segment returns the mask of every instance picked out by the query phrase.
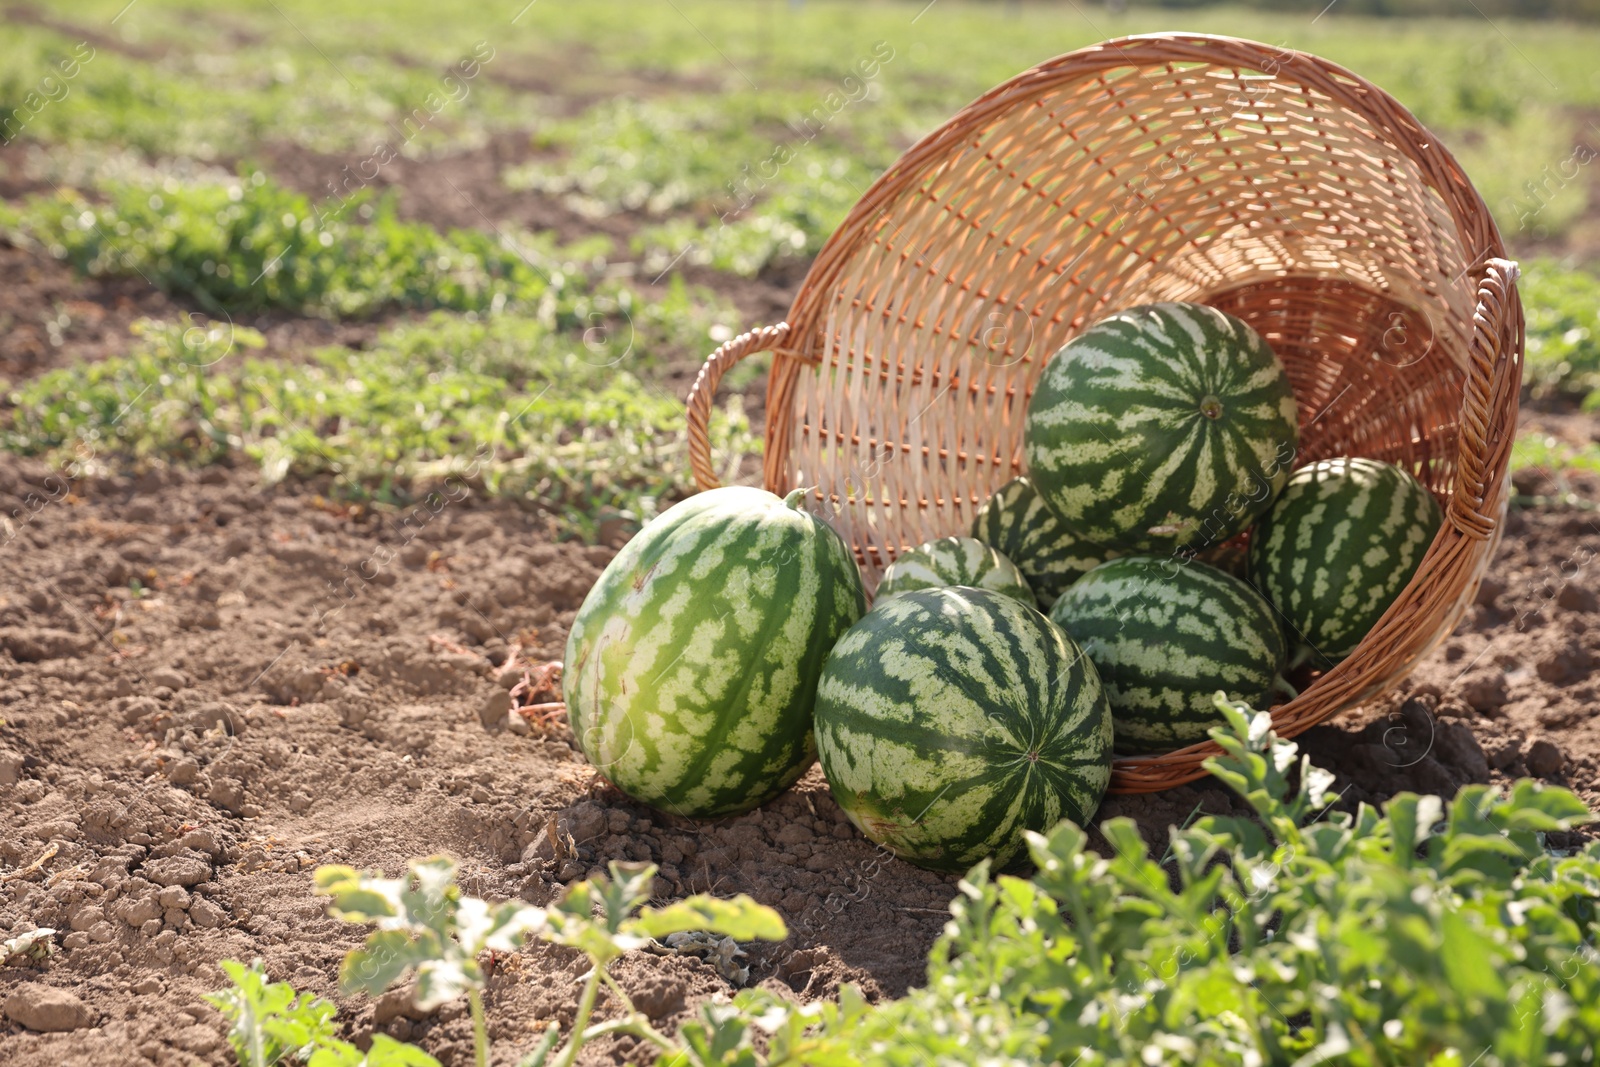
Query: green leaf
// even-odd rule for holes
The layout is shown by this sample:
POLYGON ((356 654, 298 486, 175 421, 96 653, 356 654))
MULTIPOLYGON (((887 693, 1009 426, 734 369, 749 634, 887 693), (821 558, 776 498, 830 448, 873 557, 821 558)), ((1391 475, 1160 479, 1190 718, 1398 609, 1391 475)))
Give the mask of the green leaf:
POLYGON ((610 933, 618 933, 626 919, 642 904, 648 900, 657 868, 651 864, 627 864, 614 861, 608 864, 610 879, 596 880, 592 890, 599 900, 602 911, 602 920, 610 933))
POLYGON ((686 1043, 687 1062, 697 1067, 756 1067, 758 1060, 748 1041, 749 1024, 733 1005, 708 1003, 702 1006, 698 1020, 683 1024, 681 1035, 686 1043))
POLYGON ((369 936, 362 947, 347 954, 341 967, 340 986, 346 992, 362 991, 376 995, 390 988, 412 967, 436 956, 435 945, 419 945, 408 931, 397 929, 376 932, 369 936))
POLYGON ((671 933, 686 931, 706 931, 744 941, 758 940, 783 941, 789 936, 786 926, 777 912, 742 894, 731 899, 697 895, 660 909, 645 909, 628 927, 658 940, 671 933))
POLYGON ((364 1067, 368 1058, 355 1046, 338 1040, 314 1050, 306 1061, 308 1067, 364 1067))
POLYGON ((868 1009, 867 1002, 861 992, 860 987, 853 982, 848 982, 841 985, 838 992, 839 1014, 840 1021, 847 1024, 855 1021, 864 1015, 868 1009))
POLYGON ((1491 944, 1477 928, 1458 911, 1446 910, 1441 917, 1442 940, 1440 946, 1441 961, 1446 978, 1459 995, 1469 1000, 1504 1001, 1507 989, 1498 974, 1499 962, 1491 944))
POLYGON ((456 937, 468 954, 474 956, 483 951, 512 951, 521 946, 526 937, 545 928, 547 922, 545 910, 514 902, 492 906, 481 900, 471 897, 460 900, 456 915, 457 930, 456 937))
POLYGON ((482 989, 484 982, 483 972, 474 959, 452 952, 444 958, 434 958, 417 964, 414 1000, 420 1010, 429 1011, 474 989, 482 989))
POLYGON ((1508 881, 1538 850, 1507 836, 1468 834, 1450 837, 1444 841, 1440 856, 1440 870, 1453 878, 1472 873, 1497 881, 1508 881))
POLYGON ((385 879, 363 874, 347 866, 333 865, 318 867, 313 877, 315 891, 332 898, 331 914, 346 921, 365 922, 393 917, 399 914, 403 906, 401 897, 404 884, 399 880, 385 879))
POLYGON ((1496 826, 1515 831, 1563 831, 1594 821, 1596 817, 1581 799, 1567 789, 1545 786, 1528 778, 1515 782, 1510 796, 1492 809, 1489 818, 1496 826))
POLYGON ((382 1033, 374 1033, 369 1050, 365 1054, 353 1045, 340 1041, 331 1042, 318 1048, 307 1061, 308 1067, 440 1067, 439 1061, 416 1046, 400 1042, 382 1033))
POLYGON ((1101 833, 1108 841, 1119 858, 1136 863, 1141 863, 1147 859, 1149 854, 1147 846, 1137 824, 1132 819, 1125 817, 1118 817, 1104 821, 1100 827, 1101 833))
POLYGON ((614 933, 603 915, 597 920, 594 913, 600 906, 601 896, 594 882, 587 880, 571 885, 566 892, 547 912, 548 931, 544 935, 545 940, 581 950, 598 964, 602 965, 619 956, 630 947, 636 947, 626 936, 614 933))
POLYGON ((270 983, 259 960, 248 967, 236 961, 226 960, 220 965, 233 984, 230 988, 204 996, 205 1000, 220 1011, 230 1022, 229 1040, 239 1061, 246 1067, 272 1067, 290 1056, 301 1056, 315 1046, 332 1040, 334 1005, 306 994, 297 995, 289 983, 270 983))
POLYGON ((622 934, 612 934, 599 923, 566 921, 551 924, 551 932, 544 938, 554 943, 577 949, 598 963, 607 963, 627 951, 644 946, 644 941, 622 934))
POLYGON ((1442 803, 1438 797, 1402 792, 1394 796, 1383 808, 1391 827, 1395 862, 1402 867, 1411 867, 1415 860, 1415 850, 1428 838, 1442 813, 1442 803))

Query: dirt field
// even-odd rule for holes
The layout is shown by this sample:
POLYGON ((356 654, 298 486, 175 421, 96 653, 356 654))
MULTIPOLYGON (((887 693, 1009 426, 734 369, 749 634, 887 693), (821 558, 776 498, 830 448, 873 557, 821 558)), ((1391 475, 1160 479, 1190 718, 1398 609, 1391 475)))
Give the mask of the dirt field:
MULTIPOLYGON (((226 1062, 221 1019, 198 998, 223 983, 218 960, 262 958, 273 975, 339 1002, 354 1037, 376 1029, 417 1041, 448 1064, 470 1061, 469 1024, 460 1005, 420 1018, 400 1001, 337 998, 336 965, 362 931, 323 916, 308 875, 324 861, 395 871, 406 858, 444 851, 460 858, 469 892, 542 902, 611 859, 655 861, 663 869, 659 894, 746 892, 782 911, 794 932, 784 945, 752 947, 751 977, 814 998, 854 980, 875 996, 917 983, 955 882, 886 858, 848 826, 815 770, 767 810, 716 824, 694 824, 632 804, 595 779, 563 728, 509 730, 510 655, 531 664, 559 657, 572 614, 612 550, 541 543, 523 510, 468 498, 386 515, 331 506, 308 484, 260 491, 247 476, 221 469, 81 485, 36 509, 0 553, 0 812, 9 831, 0 839, 0 931, 50 925, 68 933, 46 976, 13 966, 0 973, 0 997, 39 979, 82 1000, 76 1032, 39 1035, 12 1024, 0 1030, 0 1059, 12 1064, 226 1062)), ((1592 565, 1600 530, 1591 511, 1516 512, 1491 577, 1463 629, 1419 671, 1403 700, 1314 730, 1304 741, 1321 763, 1337 771, 1347 800, 1379 800, 1400 788, 1451 793, 1461 784, 1530 774, 1573 786, 1600 809, 1600 765, 1591 663, 1600 650, 1600 585, 1592 565)), ((489 1026, 505 1063, 550 1017, 568 1021, 580 962, 573 953, 537 945, 502 962, 489 988, 489 1026)), ((693 958, 633 955, 619 968, 627 988, 669 1026, 699 999, 731 990, 712 967, 693 958)), ((1230 798, 1203 783, 1150 798, 1109 798, 1101 815, 1133 814, 1154 842, 1196 810, 1227 811, 1230 798)), ((7 514, 60 490, 41 465, 0 460, 0 503, 7 514)), ((592 1061, 625 1060, 633 1049, 623 1041, 595 1050, 592 1061)))
MULTIPOLYGON (((782 912, 792 934, 782 945, 748 945, 751 982, 819 999, 854 981, 873 999, 919 984, 957 882, 893 860, 850 827, 815 769, 767 809, 718 823, 696 823, 635 805, 595 776, 562 723, 529 725, 510 708, 526 669, 560 658, 574 611, 616 548, 549 542, 544 520, 514 503, 461 495, 398 512, 330 502, 328 485, 293 481, 263 489, 253 469, 172 470, 67 485, 44 464, 0 452, 0 940, 43 926, 58 929, 59 952, 46 964, 0 968, 0 998, 43 1012, 50 989, 63 1033, 38 1033, 0 1015, 0 1067, 232 1063, 221 1017, 200 998, 226 984, 218 961, 262 959, 272 977, 338 1003, 346 1037, 359 1043, 378 1030, 417 1043, 449 1066, 471 1063, 471 1033, 464 1003, 420 1014, 403 995, 340 997, 337 966, 366 930, 325 917, 310 872, 332 861, 397 874, 407 859, 443 852, 457 857, 468 893, 542 903, 616 859, 659 864, 658 896, 747 893, 782 912)), ((1302 746, 1337 776, 1345 807, 1405 790, 1451 795, 1463 784, 1532 776, 1571 787, 1600 812, 1600 574, 1600 512, 1540 507, 1512 512, 1490 577, 1461 627, 1391 699, 1304 734, 1302 746)), ((85 279, 47 255, 0 241, 0 384, 128 351, 130 323, 194 312, 140 279, 85 279)), ((525 130, 499 131, 471 151, 395 161, 375 184, 396 191, 399 215, 445 228, 511 224, 574 239, 601 231, 624 249, 646 220, 625 212, 590 219, 554 198, 508 189, 501 172, 542 152, 525 130)), ((486 1001, 497 1064, 514 1064, 551 1019, 570 1025, 585 961, 574 952, 536 943, 496 962, 486 1001)), ((613 969, 636 1003, 670 1031, 702 1000, 734 991, 715 966, 693 957, 631 953, 613 969)), ((647 96, 671 85, 663 75, 575 90, 586 56, 550 71, 506 55, 488 75, 535 96, 551 115, 571 115, 610 95, 647 96)), ((276 312, 237 320, 262 331, 269 357, 301 360, 319 345, 367 346, 387 325, 419 313, 388 311, 351 323, 276 312)), ((1200 813, 1243 809, 1205 781, 1150 797, 1109 797, 1099 816, 1132 815, 1159 851, 1170 828, 1200 813)), ((687 268, 753 327, 781 320, 804 272, 792 259, 752 279, 687 268)), ((350 159, 268 142, 252 157, 287 187, 317 195, 350 159)), ((1580 226, 1534 251, 1591 255, 1600 237, 1600 194, 1580 226)), ((12 202, 48 190, 13 157, 0 160, 0 197, 12 202)), ((706 350, 666 352, 657 384, 680 396, 706 350)), ((628 1039, 608 1039, 585 1053, 585 1064, 649 1058, 628 1039)), ((1536 414, 1549 432, 1588 444, 1592 418, 1536 414)), ((1523 497, 1548 496, 1552 487, 1519 475, 1523 497)), ((748 394, 757 426, 763 402, 759 381, 748 394)), ((107 49, 131 46, 69 26, 107 49)), ((665 287, 635 278, 646 299, 665 287)))

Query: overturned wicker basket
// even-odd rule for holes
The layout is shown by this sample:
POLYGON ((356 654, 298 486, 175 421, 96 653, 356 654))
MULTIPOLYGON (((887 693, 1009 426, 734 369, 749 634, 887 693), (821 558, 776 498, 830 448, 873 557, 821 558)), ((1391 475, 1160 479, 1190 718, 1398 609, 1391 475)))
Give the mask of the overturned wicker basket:
MULTIPOLYGON (((740 335, 710 356, 688 398, 692 465, 701 489, 716 486, 705 427, 719 379, 738 360, 767 349, 775 352, 768 388, 764 485, 775 492, 815 485, 814 504, 855 548, 871 587, 896 553, 933 537, 967 532, 977 507, 1021 468, 1023 415, 1044 362, 1081 329, 1118 308, 1158 300, 1204 301, 1251 322, 1285 362, 1301 409, 1301 462, 1350 453, 1395 462, 1414 472, 1445 505, 1446 521, 1410 585, 1352 656, 1272 713, 1278 733, 1288 737, 1394 687, 1451 630, 1473 597, 1499 536, 1521 375, 1523 322, 1512 265, 1488 211, 1453 157, 1390 95, 1329 61, 1249 41, 1198 35, 1145 35, 1108 42, 1054 59, 993 89, 912 148, 870 188, 816 258, 785 323, 740 335)), ((1202 777, 1201 761, 1219 750, 1210 741, 1159 756, 1117 759, 1112 791, 1151 792, 1202 777)))

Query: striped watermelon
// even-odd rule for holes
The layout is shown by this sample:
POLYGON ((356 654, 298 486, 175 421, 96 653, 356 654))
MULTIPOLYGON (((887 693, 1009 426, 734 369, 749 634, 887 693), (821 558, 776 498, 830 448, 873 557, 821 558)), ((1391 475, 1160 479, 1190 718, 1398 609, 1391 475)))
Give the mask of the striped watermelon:
POLYGON ((1364 458, 1342 458, 1319 461, 1294 471, 1282 495, 1252 533, 1250 578, 1281 612, 1291 640, 1298 645, 1294 662, 1313 661, 1325 670, 1349 655, 1408 584, 1442 523, 1442 512, 1431 494, 1411 474, 1391 464, 1364 458))
POLYGON ((899 556, 885 571, 876 593, 877 600, 918 589, 964 586, 986 589, 1016 598, 1031 607, 1036 603, 1027 582, 1015 564, 993 548, 975 538, 947 537, 927 542, 899 556))
POLYGON ((1117 751, 1131 753, 1162 752, 1207 739, 1207 729, 1223 722, 1212 698, 1218 690, 1261 709, 1267 707, 1268 694, 1285 662, 1284 640, 1269 603, 1246 583, 1205 564, 1151 556, 1129 556, 1108 562, 1082 578, 1056 602, 1050 617, 1074 637, 1095 664, 1113 711, 1117 751))
POLYGON ((1002 866, 1019 852, 1025 830, 1044 831, 1065 816, 1083 824, 1094 814, 1110 778, 1111 715, 1095 671, 1069 637, 1036 610, 998 592, 962 587, 912 591, 879 603, 842 638, 829 657, 817 692, 816 727, 818 755, 835 798, 860 831, 905 859, 929 868, 959 871, 990 855, 1002 866))
POLYGON ((1017 564, 1041 606, 1048 609, 1065 588, 1078 578, 1117 553, 1091 544, 1075 535, 1044 503, 1029 478, 1017 477, 999 487, 977 513, 972 528, 972 536, 986 543, 1017 564))
POLYGON ((1220 542, 1247 528, 1268 506, 1286 481, 1298 441, 1297 407, 1283 366, 1261 337, 1243 321, 1204 305, 1167 303, 1134 307, 1105 318, 1063 347, 1043 370, 1024 425, 1025 457, 1032 480, 1047 504, 1076 532, 1091 542, 1119 550, 1163 553, 1220 542))
POLYGON ((803 490, 783 499, 754 488, 728 487, 701 493, 669 509, 633 538, 608 566, 576 615, 566 647, 564 685, 571 727, 587 759, 618 788, 641 801, 678 814, 707 817, 739 812, 764 803, 792 784, 815 759, 810 717, 823 661, 839 637, 864 613, 865 601, 859 570, 847 545, 827 524, 800 509, 803 490))

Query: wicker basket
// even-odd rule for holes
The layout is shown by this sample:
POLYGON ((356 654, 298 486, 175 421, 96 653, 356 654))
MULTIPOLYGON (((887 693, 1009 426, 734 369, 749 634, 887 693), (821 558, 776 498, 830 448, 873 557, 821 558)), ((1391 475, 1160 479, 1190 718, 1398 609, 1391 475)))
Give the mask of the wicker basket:
MULTIPOLYGON (((934 537, 965 532, 992 490, 1021 471, 1023 414, 1044 362, 1081 329, 1120 307, 1158 300, 1202 301, 1237 315, 1259 330, 1285 362, 1302 414, 1300 462, 1347 454, 1393 461, 1414 472, 1444 504, 1446 520, 1412 582, 1352 656, 1272 712, 1278 732, 1288 737, 1392 688, 1455 624, 1472 599, 1499 536, 1521 375, 1523 321, 1512 265, 1488 211, 1452 156, 1395 100, 1365 80, 1322 59, 1245 40, 1197 35, 1145 35, 1108 42, 1051 60, 990 91, 912 148, 869 189, 816 258, 786 322, 736 337, 709 357, 688 398, 692 467, 701 489, 716 486, 705 427, 718 381, 731 365, 757 351, 775 351, 767 395, 764 483, 773 492, 814 485, 812 510, 826 515, 856 550, 871 589, 895 553, 934 537)), ((1196 779, 1216 746, 1208 742, 1158 756, 1116 760, 1112 791, 1150 792, 1196 779)))

